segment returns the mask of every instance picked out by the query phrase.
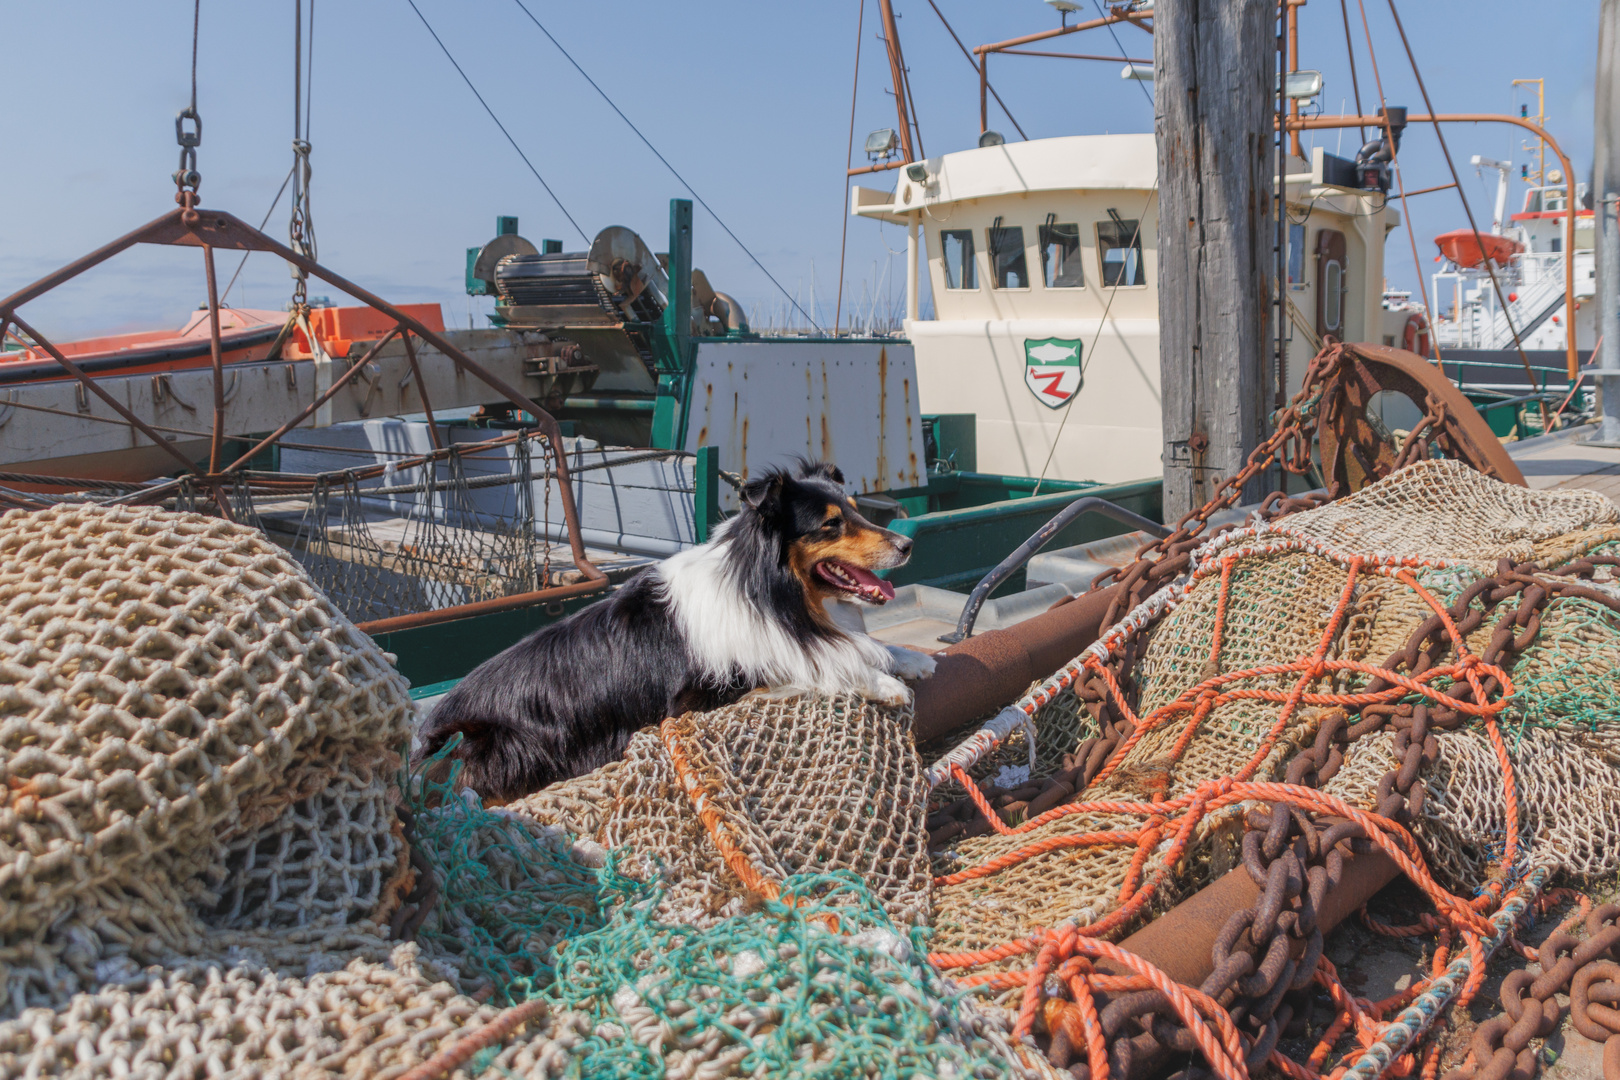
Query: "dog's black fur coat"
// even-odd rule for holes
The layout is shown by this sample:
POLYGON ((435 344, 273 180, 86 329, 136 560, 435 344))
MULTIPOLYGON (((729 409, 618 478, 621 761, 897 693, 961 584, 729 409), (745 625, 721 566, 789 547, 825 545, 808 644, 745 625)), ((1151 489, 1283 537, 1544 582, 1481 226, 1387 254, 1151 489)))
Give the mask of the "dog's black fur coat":
MULTIPOLYGON (((440 702, 422 727, 417 762, 437 752, 458 732, 464 740, 450 756, 465 763, 461 780, 486 798, 506 802, 562 779, 579 776, 620 757, 634 731, 688 711, 713 709, 734 702, 755 687, 739 670, 722 679, 704 671, 678 623, 658 571, 648 567, 611 596, 533 634, 480 665, 440 702)), ((767 613, 803 643, 842 633, 811 616, 806 588, 788 566, 790 545, 821 527, 828 503, 838 503, 846 515, 866 528, 874 528, 849 510, 841 473, 832 465, 803 463, 796 471, 771 470, 745 487, 744 506, 724 535, 726 579, 757 610, 767 613)), ((881 529, 903 553, 911 542, 881 529)))

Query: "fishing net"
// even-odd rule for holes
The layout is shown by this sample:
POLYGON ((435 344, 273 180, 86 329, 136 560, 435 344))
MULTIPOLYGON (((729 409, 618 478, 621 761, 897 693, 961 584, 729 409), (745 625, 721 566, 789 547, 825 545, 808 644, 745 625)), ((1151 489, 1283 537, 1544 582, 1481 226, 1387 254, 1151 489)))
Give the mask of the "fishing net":
POLYGON ((65 506, 39 512, 12 511, 0 518, 0 778, 8 797, 0 817, 0 1012, 10 1013, 94 986, 105 966, 203 950, 210 927, 337 925, 387 910, 408 870, 389 794, 407 730, 408 688, 380 652, 322 597, 285 553, 251 530, 212 518, 142 509, 65 506))
POLYGON ((604 847, 635 852, 638 862, 624 871, 647 882, 660 875, 665 883, 660 908, 663 917, 697 925, 741 912, 758 879, 846 870, 861 875, 896 924, 920 924, 928 917, 930 880, 924 824, 927 789, 911 737, 911 715, 855 697, 783 699, 754 694, 735 705, 704 714, 690 714, 634 735, 623 759, 580 779, 553 785, 508 807, 516 814, 563 827, 604 847))
MULTIPOLYGON (((561 570, 553 570, 550 511, 554 465, 549 441, 537 432, 467 444, 452 443, 439 452, 406 459, 368 453, 355 468, 304 476, 275 473, 239 473, 229 495, 234 515, 287 548, 337 608, 358 623, 535 591, 556 583, 573 568, 566 558, 561 570)), ((205 509, 213 493, 189 489, 178 502, 205 509)))
MULTIPOLYGON (((1457 892, 1484 891, 1531 866, 1580 878, 1620 869, 1620 775, 1616 775, 1620 594, 1609 559, 1620 544, 1620 514, 1595 495, 1509 489, 1446 462, 1421 462, 1338 504, 1232 530, 1198 549, 1191 568, 1013 707, 1020 719, 924 768, 912 743, 910 714, 856 699, 751 697, 637 733, 622 760, 503 807, 486 807, 455 780, 400 775, 408 705, 404 684, 291 556, 250 529, 195 515, 77 505, 0 517, 0 770, 8 793, 0 815, 0 1076, 20 1075, 505 1076, 993 1076, 1034 1068, 1025 1035, 1040 987, 1104 985, 1073 967, 1236 863, 1246 812, 1281 789, 1310 809, 1386 810, 1388 778, 1413 758, 1400 729, 1345 736, 1345 710, 1432 708, 1452 718, 1427 735, 1411 825, 1426 867, 1457 892), (930 816, 957 794, 987 823, 929 853, 930 816), (960 995, 969 986, 1026 995, 1018 1014, 960 995), (1322 790, 1301 787, 1300 764, 1314 753, 1322 790), (1485 675, 1497 690, 1463 692, 1485 675)), ((1235 1076, 1236 1033, 1198 1049, 1224 1075, 1235 1076)), ((1084 995, 1048 999, 1053 1032, 1084 995)), ((1145 990, 1144 972, 1107 985, 1145 990)))
POLYGON ((250 529, 197 515, 78 506, 0 517, 3 692, 0 707, 0 769, 8 796, 0 817, 0 944, 6 998, 0 1001, 0 1076, 400 1076, 431 1063, 430 1075, 637 1076, 1002 1076, 1014 1065, 1004 1018, 959 999, 924 959, 928 880, 920 816, 925 794, 905 715, 846 698, 828 703, 759 699, 645 734, 628 760, 557 793, 554 805, 581 812, 577 832, 517 807, 488 809, 453 783, 401 776, 408 698, 385 656, 325 601, 298 564, 250 529), (710 873, 715 894, 699 913, 688 872, 710 873), (749 827, 721 828, 697 806, 721 805, 749 827), (775 877, 734 876, 744 850, 775 877))
MULTIPOLYGON (((1326 709, 1353 700, 1422 624, 1506 559, 1551 570, 1612 545, 1620 534, 1615 506, 1598 494, 1580 491, 1535 492, 1490 480, 1455 462, 1427 459, 1334 504, 1230 532, 1199 550, 1190 578, 1157 594, 1056 677, 1039 685, 1023 700, 1039 745, 1034 782, 1075 765, 1074 752, 1102 744, 1091 779, 1054 815, 1011 822, 990 835, 959 838, 935 854, 935 950, 953 965, 994 972, 1028 965, 1025 942, 1047 927, 1071 924, 1113 935, 1167 907, 1232 864, 1236 807, 1202 816, 1173 852, 1174 833, 1135 807, 1185 798, 1216 781, 1283 782, 1290 762, 1316 738, 1326 709), (1110 738, 1106 723, 1127 716, 1129 735, 1110 738)), ((1620 613, 1592 600, 1563 596, 1545 605, 1536 638, 1511 667, 1516 695, 1494 715, 1532 778, 1517 791, 1529 860, 1556 870, 1593 876, 1620 868, 1613 815, 1596 824, 1579 806, 1583 786, 1620 790, 1612 764, 1620 735, 1620 613)), ((1455 889, 1477 890, 1506 833, 1501 767, 1475 712, 1465 729, 1439 733, 1441 763, 1424 778, 1430 796, 1416 829, 1433 854, 1435 870, 1455 889)), ((1376 808, 1379 781, 1398 764, 1387 735, 1357 743, 1329 790, 1368 810, 1376 808)), ((1019 738, 981 758, 954 756, 978 778, 1026 758, 1019 738)), ((1428 679, 1441 694, 1462 678, 1458 667, 1428 679)), ((1466 638, 1472 651, 1483 653, 1492 622, 1466 638)), ((947 799, 964 789, 947 783, 939 791, 947 799)), ((934 779, 952 775, 936 764, 934 779)))
POLYGON ((858 876, 844 870, 830 874, 790 875, 757 914, 725 918, 704 929, 658 920, 658 890, 624 877, 615 883, 625 899, 607 928, 569 941, 560 951, 559 980, 549 997, 596 1017, 597 1036, 581 1054, 582 1075, 639 1077, 739 1075, 843 1077, 1004 1076, 1017 1061, 1001 1020, 957 998, 927 963, 923 929, 897 927, 858 876))

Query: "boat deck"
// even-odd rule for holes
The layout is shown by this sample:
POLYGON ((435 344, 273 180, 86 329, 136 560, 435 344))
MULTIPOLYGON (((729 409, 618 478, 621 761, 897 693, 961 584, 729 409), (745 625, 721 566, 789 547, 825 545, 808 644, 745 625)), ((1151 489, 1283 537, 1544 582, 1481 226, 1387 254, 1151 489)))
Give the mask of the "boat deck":
POLYGON ((1585 442, 1596 428, 1589 425, 1508 445, 1509 454, 1519 466, 1531 489, 1581 488, 1597 491, 1620 504, 1620 448, 1593 447, 1585 442))

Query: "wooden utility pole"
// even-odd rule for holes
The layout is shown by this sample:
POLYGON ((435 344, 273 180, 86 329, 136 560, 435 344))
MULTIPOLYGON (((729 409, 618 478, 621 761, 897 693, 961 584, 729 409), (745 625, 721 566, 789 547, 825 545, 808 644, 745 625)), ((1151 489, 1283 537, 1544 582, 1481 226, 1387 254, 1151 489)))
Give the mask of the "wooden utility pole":
MULTIPOLYGON (((1267 421, 1268 317, 1274 274, 1272 189, 1275 164, 1273 125, 1277 6, 1275 0, 1161 0, 1155 7, 1155 122, 1158 157, 1158 273, 1164 464, 1164 510, 1168 522, 1203 504, 1221 481, 1237 472, 1260 441, 1267 421)), ((1258 481, 1244 501, 1261 497, 1258 481)))

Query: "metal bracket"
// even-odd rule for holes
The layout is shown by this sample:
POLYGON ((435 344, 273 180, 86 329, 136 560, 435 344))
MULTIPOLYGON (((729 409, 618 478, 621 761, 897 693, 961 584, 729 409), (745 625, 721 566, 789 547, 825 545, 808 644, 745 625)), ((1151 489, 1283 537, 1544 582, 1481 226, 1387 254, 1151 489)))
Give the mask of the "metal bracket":
POLYGON ((195 413, 198 409, 195 405, 187 401, 175 391, 172 381, 171 373, 165 372, 151 375, 152 396, 154 405, 161 405, 166 397, 174 402, 187 411, 195 413))

